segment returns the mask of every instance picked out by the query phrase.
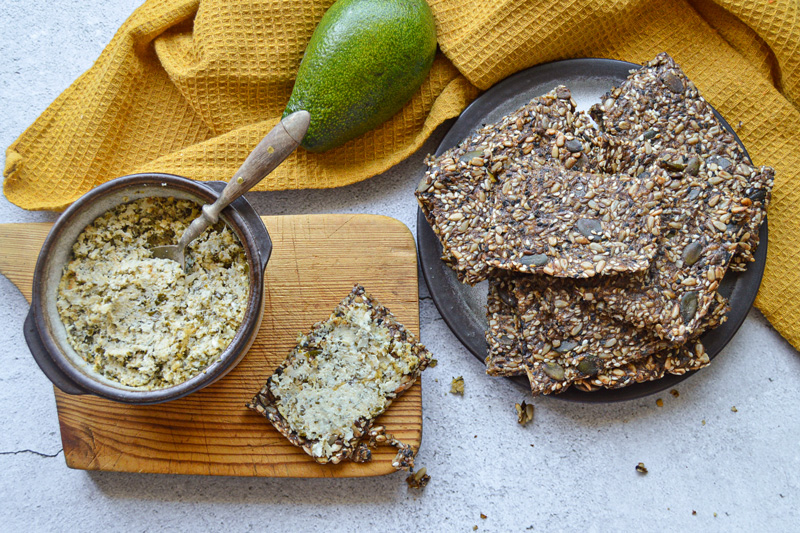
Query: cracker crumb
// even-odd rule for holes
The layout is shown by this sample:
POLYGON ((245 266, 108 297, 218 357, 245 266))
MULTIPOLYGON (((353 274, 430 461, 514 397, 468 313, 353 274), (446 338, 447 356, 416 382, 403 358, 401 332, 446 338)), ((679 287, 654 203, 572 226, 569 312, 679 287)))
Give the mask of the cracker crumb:
POLYGON ((643 474, 647 474, 648 470, 645 466, 643 462, 639 462, 636 466, 635 468, 637 472, 643 474))
POLYGON ((731 406, 731 411, 735 413, 739 411, 738 410, 734 405, 732 408, 731 406))
POLYGON ((485 514, 481 513, 480 516, 480 518, 485 520, 486 518, 487 520, 487 516, 485 514))
POLYGON ((464 380, 462 376, 453 378, 451 384, 450 394, 457 394, 464 395, 464 380))
POLYGON ((524 401, 520 403, 515 404, 515 408, 517 413, 518 423, 521 425, 527 425, 533 419, 534 411, 534 407, 532 404, 528 404, 524 401))
POLYGON ((664 404, 662 399, 660 398, 656 400, 656 404, 658 407, 662 407, 663 405, 664 404))
POLYGON ((415 489, 423 489, 427 485, 430 480, 430 475, 427 475, 427 471, 425 467, 422 467, 416 472, 409 475, 406 479, 406 481, 409 487, 415 489))
POLYGON ((676 398, 680 396, 680 394, 678 390, 674 389, 673 388, 670 392, 671 395, 676 398))

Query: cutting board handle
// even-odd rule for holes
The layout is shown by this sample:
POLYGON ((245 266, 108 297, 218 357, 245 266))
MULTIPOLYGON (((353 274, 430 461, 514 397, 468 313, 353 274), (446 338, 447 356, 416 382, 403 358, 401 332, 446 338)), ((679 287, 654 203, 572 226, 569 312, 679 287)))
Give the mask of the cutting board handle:
POLYGON ((12 223, 0 225, 0 273, 12 282, 20 291, 29 303, 31 300, 33 274, 37 259, 43 243, 52 225, 51 223, 12 223))
POLYGON ((42 342, 36 326, 33 310, 30 309, 23 325, 24 336, 33 357, 36 362, 44 374, 51 382, 65 393, 73 395, 81 395, 87 393, 64 374, 53 361, 42 342))

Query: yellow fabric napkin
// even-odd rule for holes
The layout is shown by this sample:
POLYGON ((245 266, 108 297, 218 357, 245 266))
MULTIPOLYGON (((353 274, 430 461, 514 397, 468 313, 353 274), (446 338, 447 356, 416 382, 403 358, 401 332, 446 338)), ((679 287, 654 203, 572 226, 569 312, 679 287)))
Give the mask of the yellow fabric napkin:
MULTIPOLYGON (((197 179, 227 181, 253 148, 279 120, 291 92, 302 55, 318 21, 334 0, 148 0, 128 18, 93 66, 79 78, 7 150, 4 193, 14 203, 28 209, 62 209, 94 186, 119 176, 143 171, 172 173, 197 179)), ((382 126, 332 152, 317 155, 300 149, 256 188, 262 190, 335 187, 359 181, 382 172, 412 154, 441 122, 457 115, 479 92, 439 53, 427 81, 403 110, 382 126)))
MULTIPOLYGON (((257 187, 262 190, 337 187, 376 175, 414 152, 439 123, 458 114, 479 92, 518 70, 540 63, 574 57, 607 57, 643 63, 663 50, 673 56, 712 104, 736 129, 756 163, 776 167, 774 196, 769 212, 769 258, 757 305, 788 341, 800 349, 800 136, 800 5, 794 0, 486 0, 429 0, 435 16, 441 51, 425 84, 399 114, 381 127, 329 153, 313 154, 299 150, 257 187)), ((148 0, 127 20, 93 66, 69 87, 7 151, 4 192, 13 203, 29 209, 60 209, 97 184, 121 175, 144 171, 168 172, 199 179, 226 180, 278 119, 288 98, 305 45, 331 0, 148 0)))

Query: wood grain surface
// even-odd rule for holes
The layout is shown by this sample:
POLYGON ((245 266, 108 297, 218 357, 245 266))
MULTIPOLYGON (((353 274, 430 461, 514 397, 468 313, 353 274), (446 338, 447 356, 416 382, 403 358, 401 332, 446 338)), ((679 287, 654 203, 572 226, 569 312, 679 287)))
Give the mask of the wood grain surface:
MULTIPOLYGON (((293 346, 298 333, 308 331, 315 322, 325 319, 357 281, 392 311, 409 330, 419 334, 418 282, 415 242, 407 227, 397 220, 377 215, 305 215, 263 218, 275 246, 265 276, 265 313, 256 341, 241 363, 222 380, 186 398, 154 406, 129 406, 91 396, 72 396, 55 389, 62 438, 67 466, 80 469, 135 472, 282 477, 352 477, 381 475, 394 472, 391 462, 397 450, 386 447, 375 449, 372 462, 361 464, 320 465, 291 444, 262 417, 245 407, 245 403, 256 393, 293 346)), ((0 272, 10 279, 30 301, 32 274, 37 256, 51 224, 0 224, 0 272)), ((378 421, 402 441, 417 449, 422 436, 421 390, 419 382, 391 405, 378 421)))

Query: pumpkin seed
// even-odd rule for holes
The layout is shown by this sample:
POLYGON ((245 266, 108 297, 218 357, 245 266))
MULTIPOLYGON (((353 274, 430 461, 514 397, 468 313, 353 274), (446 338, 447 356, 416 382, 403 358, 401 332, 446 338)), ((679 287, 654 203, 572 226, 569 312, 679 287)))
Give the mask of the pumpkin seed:
POLYGON ((484 155, 482 150, 474 150, 476 151, 471 151, 464 154, 458 159, 462 162, 470 163, 473 158, 480 158, 484 155))
POLYGON ((684 294, 681 299, 680 306, 680 311, 681 317, 684 323, 689 323, 694 317, 696 313, 698 304, 698 297, 697 292, 692 291, 684 294))
POLYGON ((675 93, 683 93, 685 89, 684 83, 674 72, 668 71, 661 76, 661 80, 667 87, 671 91, 675 93))
POLYGON ((499 342, 500 343, 504 345, 510 345, 514 344, 515 340, 511 337, 507 335, 503 334, 505 335, 502 335, 497 338, 499 342))
POLYGON ((556 95, 558 99, 561 99, 566 100, 571 98, 571 92, 568 87, 562 86, 560 86, 556 88, 556 95))
POLYGON ((576 223, 577 231, 589 239, 595 240, 599 240, 599 235, 602 234, 602 226, 600 221, 596 219, 581 219, 576 223))
POLYGON ((559 381, 563 381, 565 378, 565 373, 564 368, 556 363, 548 362, 543 365, 543 369, 544 373, 552 379, 559 381))
POLYGON ((589 376, 596 375, 599 371, 599 366, 598 362, 595 358, 591 357, 586 357, 578 363, 577 368, 582 374, 589 376))
POLYGON ((696 177, 699 172, 701 164, 700 159, 696 157, 691 157, 686 166, 685 173, 696 177))
POLYGON ((499 297, 504 304, 511 308, 516 308, 517 304, 517 301, 513 294, 506 290, 498 290, 499 297))
POLYGON ((549 262, 549 257, 544 254, 533 254, 535 255, 526 256, 522 257, 519 261, 523 264, 527 266, 543 266, 549 262))
POLYGON ((429 190, 432 186, 433 182, 429 183, 427 181, 427 175, 426 177, 425 175, 419 183, 419 184, 417 188, 417 192, 422 193, 423 193, 429 190))
POLYGON ((726 171, 731 167, 732 163, 727 159, 720 156, 714 155, 707 158, 707 163, 712 164, 716 164, 721 170, 726 171))
POLYGON ((748 198, 754 202, 761 202, 763 203, 766 197, 766 190, 762 189, 758 189, 750 194, 748 198))
POLYGON ((691 266, 697 262, 701 255, 703 248, 702 243, 695 241, 685 247, 682 256, 684 264, 691 266))
POLYGON ((676 172, 684 171, 687 168, 687 164, 681 161, 669 160, 661 160, 661 165, 668 170, 676 172))
POLYGON ((581 152, 583 149, 583 145, 580 140, 575 139, 566 141, 565 145, 568 150, 573 153, 577 152, 581 152))
POLYGON ((571 341, 562 341, 560 345, 555 349, 557 352, 562 354, 571 351, 579 345, 575 342, 571 341))

